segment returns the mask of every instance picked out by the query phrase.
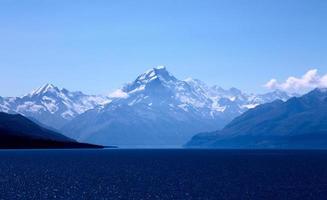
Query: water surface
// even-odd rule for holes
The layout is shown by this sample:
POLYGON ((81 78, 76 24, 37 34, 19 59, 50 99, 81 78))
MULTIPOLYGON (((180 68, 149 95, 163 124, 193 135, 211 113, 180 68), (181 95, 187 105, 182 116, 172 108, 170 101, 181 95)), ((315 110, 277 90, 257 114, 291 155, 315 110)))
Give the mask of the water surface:
POLYGON ((229 150, 150 150, 133 150, 112 149, 108 150, 6 150, 0 151, 0 199, 148 199, 324 199, 327 195, 327 151, 251 151, 229 150))

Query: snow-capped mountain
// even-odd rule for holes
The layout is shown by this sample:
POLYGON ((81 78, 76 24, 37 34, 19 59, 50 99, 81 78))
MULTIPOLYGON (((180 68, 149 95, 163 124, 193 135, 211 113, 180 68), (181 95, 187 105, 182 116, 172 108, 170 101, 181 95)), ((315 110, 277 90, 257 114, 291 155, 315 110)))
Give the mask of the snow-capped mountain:
POLYGON ((183 144, 195 134, 199 132, 210 131, 220 129, 235 117, 238 116, 250 108, 253 108, 260 104, 272 101, 276 99, 286 100, 288 95, 279 91, 262 95, 246 94, 235 88, 225 90, 217 86, 210 87, 201 81, 196 79, 179 80, 171 74, 163 67, 157 67, 149 70, 139 76, 132 82, 127 84, 114 93, 116 97, 109 104, 89 110, 75 118, 61 129, 69 136, 81 141, 85 141, 105 145, 132 146, 178 146, 183 144))
POLYGON ((190 85, 197 91, 202 91, 206 97, 212 100, 211 110, 218 111, 227 115, 231 115, 233 118, 249 109, 253 108, 261 104, 274 101, 278 99, 285 101, 291 97, 286 93, 278 90, 271 92, 263 94, 250 94, 244 93, 240 90, 236 88, 231 88, 227 90, 215 85, 211 87, 208 86, 203 82, 197 79, 187 78, 189 79, 184 80, 190 85))
POLYGON ((107 145, 130 146, 157 146, 161 145, 168 146, 175 146, 182 145, 196 133, 201 132, 213 131, 221 128, 233 119, 248 110, 258 105, 280 99, 286 101, 289 97, 286 93, 279 91, 258 95, 245 93, 235 88, 226 90, 218 86, 209 86, 200 80, 189 78, 185 80, 179 80, 167 71, 165 67, 158 67, 149 70, 139 76, 132 82, 128 83, 108 97, 96 95, 86 95, 81 92, 71 92, 65 89, 60 89, 51 84, 47 84, 21 97, 0 97, 0 112, 13 113, 18 113, 47 126, 61 130, 69 136, 81 141, 107 145))
POLYGON ((16 97, 0 98, 0 111, 10 113, 18 113, 30 118, 34 119, 40 122, 45 125, 58 129, 78 115, 88 110, 100 105, 110 102, 109 97, 90 95, 86 95, 81 92, 71 92, 66 89, 60 89, 51 84, 47 84, 21 97, 16 97))

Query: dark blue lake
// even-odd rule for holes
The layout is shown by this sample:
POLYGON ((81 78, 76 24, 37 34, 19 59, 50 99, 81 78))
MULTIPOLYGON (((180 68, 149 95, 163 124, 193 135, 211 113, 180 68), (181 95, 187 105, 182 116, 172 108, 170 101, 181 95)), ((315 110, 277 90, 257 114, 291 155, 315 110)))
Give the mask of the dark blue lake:
POLYGON ((222 150, 5 150, 0 152, 0 199, 325 199, 327 195, 327 151, 256 151, 222 150))

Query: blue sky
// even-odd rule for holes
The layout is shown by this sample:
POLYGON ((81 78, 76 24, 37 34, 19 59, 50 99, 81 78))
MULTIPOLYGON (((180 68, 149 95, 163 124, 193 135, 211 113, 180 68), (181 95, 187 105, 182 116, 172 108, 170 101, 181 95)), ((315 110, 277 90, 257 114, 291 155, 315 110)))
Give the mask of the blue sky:
POLYGON ((81 90, 87 93, 107 93, 119 87, 124 83, 133 80, 136 76, 149 68, 159 65, 165 65, 170 72, 180 79, 191 77, 198 78, 210 84, 216 84, 226 88, 234 86, 249 92, 262 92, 266 90, 261 86, 271 79, 284 80, 290 76, 301 76, 310 69, 316 69, 323 74, 327 72, 327 1, 309 0, 228 0, 224 1, 214 0, 183 0, 130 1, 124 0, 100 1, 79 1, 31 0, 27 1, 1 0, 0 5, 0 96, 21 95, 47 82, 73 90, 81 90))

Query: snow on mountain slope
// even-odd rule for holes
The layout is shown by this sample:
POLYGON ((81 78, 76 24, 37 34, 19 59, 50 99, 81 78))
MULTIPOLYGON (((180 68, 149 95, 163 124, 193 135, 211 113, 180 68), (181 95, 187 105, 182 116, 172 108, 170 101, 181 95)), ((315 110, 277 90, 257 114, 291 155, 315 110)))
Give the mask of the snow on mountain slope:
POLYGON ((0 111, 11 113, 19 113, 30 118, 36 119, 38 121, 48 126, 59 129, 60 127, 80 114, 99 105, 102 105, 111 101, 108 97, 90 95, 86 95, 81 92, 71 92, 65 89, 60 89, 51 84, 47 84, 21 97, 16 97, 0 98, 0 111))
POLYGON ((9 112, 10 109, 8 103, 5 98, 0 97, 0 112, 9 112))
POLYGON ((107 145, 130 146, 155 146, 162 145, 177 146, 183 144, 196 133, 217 130, 221 128, 233 119, 248 110, 261 104, 273 101, 277 99, 286 100, 290 97, 285 92, 277 91, 260 95, 245 93, 235 88, 225 90, 218 86, 209 86, 200 80, 189 78, 185 80, 180 80, 175 77, 164 67, 158 67, 149 70, 138 76, 134 81, 127 84, 107 97, 94 95, 86 95, 81 92, 71 92, 65 89, 60 89, 51 84, 47 84, 21 97, 14 97, 0 98, 0 111, 10 113, 19 113, 52 128, 61 129, 69 136, 84 142, 89 142, 107 145))
POLYGON ((254 108, 259 105, 262 104, 274 101, 278 99, 285 101, 291 97, 286 93, 278 90, 271 92, 263 94, 250 94, 244 93, 236 88, 232 88, 228 90, 226 90, 218 86, 214 86, 210 87, 205 84, 205 83, 201 81, 196 79, 189 78, 184 80, 195 89, 194 90, 198 91, 202 93, 207 97, 212 100, 211 109, 217 111, 222 112, 226 115, 236 116, 250 109, 254 108))
POLYGON ((217 86, 211 87, 196 79, 188 79, 184 81, 178 79, 168 72, 165 67, 158 67, 149 70, 139 76, 132 82, 127 84, 114 93, 115 98, 107 105, 90 110, 78 116, 65 126, 62 130, 70 136, 80 141, 84 141, 107 145, 130 146, 178 146, 183 144, 196 133, 201 132, 220 129, 234 118, 247 110, 267 101, 272 101, 286 95, 279 92, 263 95, 258 95, 246 94, 235 88, 225 90, 217 86))

